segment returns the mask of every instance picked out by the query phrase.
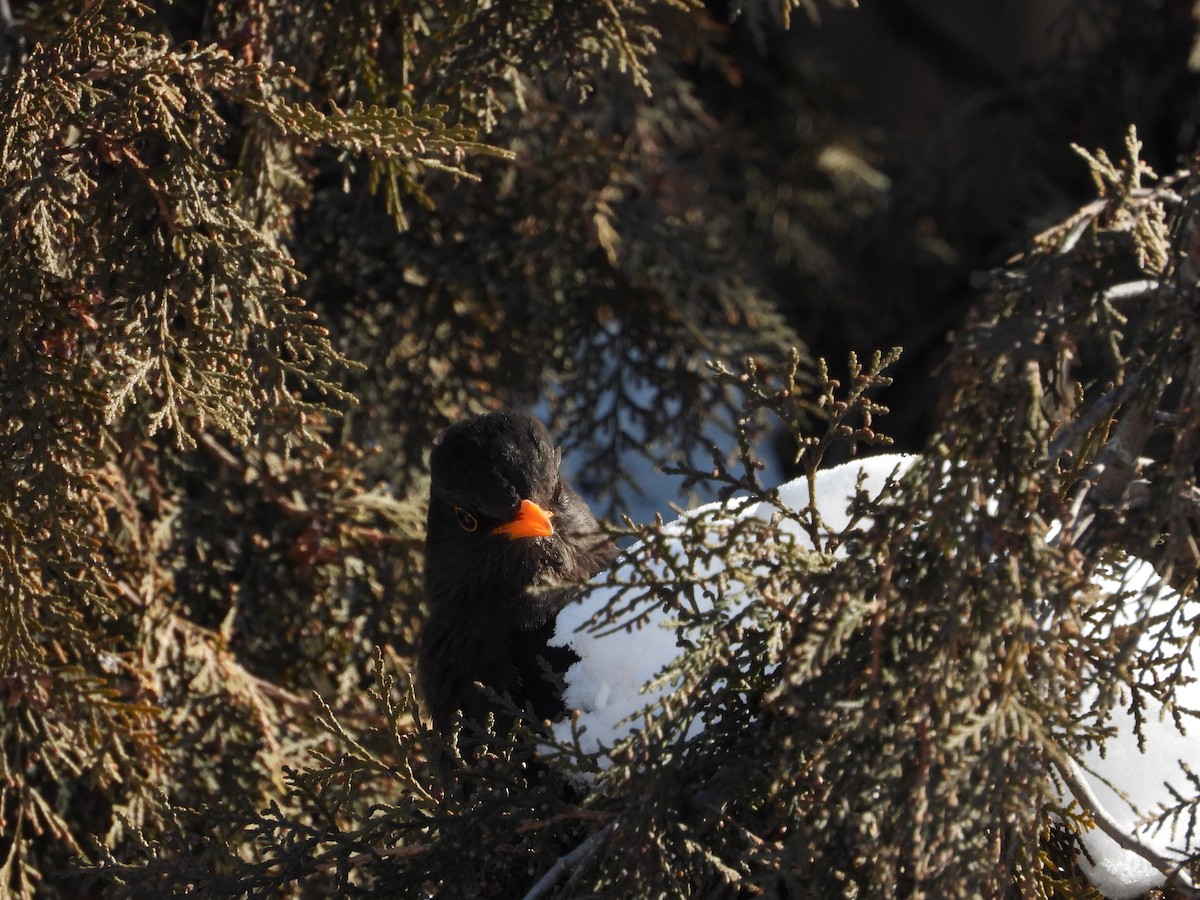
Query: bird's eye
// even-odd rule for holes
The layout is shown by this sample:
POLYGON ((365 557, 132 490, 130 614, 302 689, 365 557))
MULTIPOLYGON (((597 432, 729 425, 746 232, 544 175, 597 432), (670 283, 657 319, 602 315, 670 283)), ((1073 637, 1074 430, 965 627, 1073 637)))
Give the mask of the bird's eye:
POLYGON ((552 505, 557 505, 561 497, 562 490, 563 486, 561 481, 557 481, 552 496, 552 505))
POLYGON ((478 527, 478 521, 474 515, 461 507, 455 506, 454 511, 458 523, 466 532, 475 532, 478 527))

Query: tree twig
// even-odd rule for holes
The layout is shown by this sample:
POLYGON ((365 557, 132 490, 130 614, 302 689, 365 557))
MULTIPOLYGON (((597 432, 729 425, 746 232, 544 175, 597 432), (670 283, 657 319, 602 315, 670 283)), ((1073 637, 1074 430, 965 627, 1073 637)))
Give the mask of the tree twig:
POLYGON ((21 29, 16 23, 8 0, 0 0, 0 74, 7 74, 10 70, 18 67, 24 62, 26 55, 26 42, 21 29))
POLYGON ((1106 418, 1112 416, 1116 410, 1124 405, 1141 385, 1142 376, 1140 372, 1135 372, 1125 379, 1124 384, 1114 388, 1092 402, 1087 411, 1074 421, 1062 427, 1049 444, 1048 457, 1053 460, 1059 457, 1085 434, 1106 418))
POLYGON ((547 894, 566 874, 570 868, 585 861, 596 852, 615 829, 616 819, 587 838, 569 853, 559 858, 553 865, 524 896, 523 900, 537 900, 547 894))
MULTIPOLYGON (((385 848, 376 848, 356 854, 345 860, 345 866, 347 871, 362 864, 385 858, 408 858, 418 856, 428 852, 432 847, 428 844, 416 844, 385 848)), ((319 861, 316 866, 317 871, 325 872, 337 869, 342 861, 338 857, 319 861)))
POLYGON ((1134 853, 1144 859, 1165 876, 1167 880, 1188 897, 1200 897, 1196 887, 1190 876, 1178 862, 1166 858, 1151 847, 1141 842, 1133 832, 1121 826, 1103 805, 1091 787, 1078 763, 1069 757, 1066 761, 1056 759, 1055 763, 1065 784, 1073 796, 1091 815, 1097 827, 1124 850, 1134 853))

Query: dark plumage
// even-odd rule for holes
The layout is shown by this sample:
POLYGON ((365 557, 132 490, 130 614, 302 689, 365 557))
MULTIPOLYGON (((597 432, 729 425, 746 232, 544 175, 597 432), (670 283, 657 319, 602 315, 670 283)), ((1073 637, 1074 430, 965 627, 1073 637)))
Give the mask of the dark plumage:
POLYGON ((431 486, 425 550, 425 593, 430 615, 421 636, 418 659, 418 687, 436 728, 447 732, 458 709, 470 721, 481 725, 498 706, 473 683, 479 682, 523 708, 528 704, 540 719, 553 718, 564 710, 558 692, 545 676, 539 658, 560 674, 576 659, 569 649, 547 645, 567 592, 553 587, 585 580, 608 564, 616 550, 599 529, 587 505, 559 476, 560 456, 540 421, 515 411, 500 411, 471 418, 448 428, 436 441, 431 457, 431 486))

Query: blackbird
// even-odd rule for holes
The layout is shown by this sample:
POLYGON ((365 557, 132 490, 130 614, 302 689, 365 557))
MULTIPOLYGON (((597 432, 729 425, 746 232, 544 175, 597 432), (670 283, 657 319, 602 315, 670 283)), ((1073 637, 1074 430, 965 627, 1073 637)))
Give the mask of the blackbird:
POLYGON ((560 675, 578 658, 570 649, 547 644, 554 631, 556 615, 570 594, 569 585, 588 579, 612 561, 616 547, 600 531, 588 506, 560 476, 560 456, 541 421, 519 412, 506 410, 476 416, 449 427, 436 441, 431 456, 431 485, 425 549, 425 595, 430 614, 421 635, 418 656, 418 688, 436 729, 447 734, 460 710, 465 722, 478 726, 502 707, 489 692, 508 697, 518 708, 531 708, 539 720, 555 718, 564 711, 556 678, 546 676, 547 668, 560 675))

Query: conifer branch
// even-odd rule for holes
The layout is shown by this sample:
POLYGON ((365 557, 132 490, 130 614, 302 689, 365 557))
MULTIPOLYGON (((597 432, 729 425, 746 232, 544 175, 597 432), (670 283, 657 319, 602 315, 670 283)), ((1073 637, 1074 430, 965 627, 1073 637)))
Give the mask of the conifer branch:
POLYGON ((1101 803, 1080 767, 1073 759, 1068 758, 1064 761, 1056 759, 1056 765, 1063 780, 1076 800, 1089 814, 1100 829, 1123 849, 1134 853, 1144 859, 1165 876, 1167 880, 1187 897, 1200 896, 1195 884, 1181 863, 1165 858, 1153 848, 1137 839, 1136 833, 1124 828, 1101 803))

